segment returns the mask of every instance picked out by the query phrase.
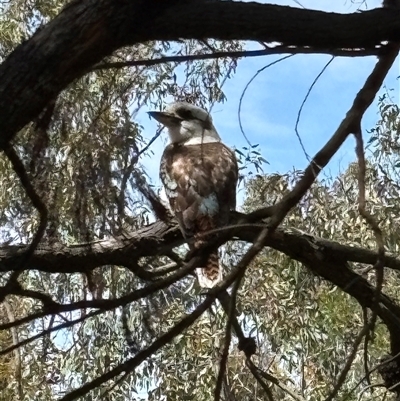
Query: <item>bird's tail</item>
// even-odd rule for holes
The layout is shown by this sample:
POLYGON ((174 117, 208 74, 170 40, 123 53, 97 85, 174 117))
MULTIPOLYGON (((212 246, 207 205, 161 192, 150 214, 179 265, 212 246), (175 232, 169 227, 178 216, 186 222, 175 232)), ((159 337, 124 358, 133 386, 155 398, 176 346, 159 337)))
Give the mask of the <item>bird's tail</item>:
MULTIPOLYGON (((203 288, 212 288, 217 284, 222 281, 222 270, 220 267, 218 249, 210 254, 208 258, 204 267, 200 267, 196 269, 196 273, 198 278, 199 285, 203 288)), ((195 240, 194 248, 199 248, 204 245, 205 242, 204 239, 199 240, 195 240)))

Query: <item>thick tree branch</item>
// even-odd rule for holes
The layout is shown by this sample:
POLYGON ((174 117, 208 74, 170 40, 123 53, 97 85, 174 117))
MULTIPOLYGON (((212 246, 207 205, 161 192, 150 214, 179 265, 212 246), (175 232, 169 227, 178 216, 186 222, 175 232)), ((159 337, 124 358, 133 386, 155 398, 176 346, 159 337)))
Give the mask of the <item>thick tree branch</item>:
MULTIPOLYGON (((105 265, 116 265, 125 266, 134 271, 142 268, 136 262, 142 257, 168 255, 171 249, 184 243, 182 236, 177 225, 173 221, 169 224, 158 221, 129 234, 120 237, 63 247, 59 246, 40 245, 30 260, 29 269, 55 273, 69 273, 86 272, 105 265)), ((371 250, 351 245, 343 245, 337 242, 315 237, 296 229, 288 228, 278 228, 267 240, 266 245, 286 254, 296 260, 301 260, 303 255, 313 255, 316 259, 345 262, 356 262, 365 264, 374 265, 378 256, 376 251, 371 250)), ((264 223, 253 223, 251 217, 237 212, 232 212, 226 240, 236 239, 248 242, 254 242, 261 230, 266 227, 264 223), (251 222, 246 223, 247 218, 251 222)), ((26 249, 26 245, 0 247, 0 271, 14 271, 17 262, 26 249)), ((400 259, 388 252, 384 258, 385 267, 400 271, 400 259)))
MULTIPOLYGON (((69 273, 89 270, 105 264, 132 266, 132 260, 147 256, 158 256, 169 252, 172 247, 183 242, 179 229, 174 225, 169 226, 162 222, 156 222, 132 234, 130 238, 99 241, 93 244, 76 246, 71 248, 59 249, 55 252, 53 248, 37 250, 32 258, 30 267, 49 272, 60 272, 69 273)), ((374 265, 378 257, 377 252, 355 247, 343 245, 334 242, 314 237, 297 230, 279 228, 265 239, 264 245, 273 248, 302 263, 314 273, 331 282, 358 300, 362 306, 371 308, 375 292, 374 287, 365 279, 350 269, 348 262, 356 262, 374 265)), ((112 309, 138 299, 145 295, 149 289, 156 291, 172 283, 190 272, 190 264, 163 280, 159 280, 150 286, 114 300, 87 300, 65 305, 58 305, 32 316, 28 320, 49 314, 88 308, 112 309)), ((235 222, 243 222, 247 216, 234 212, 231 217, 233 225, 228 227, 226 240, 235 238, 254 243, 261 231, 265 230, 266 224, 241 224, 234 226, 235 222)), ((400 339, 400 309, 387 296, 381 295, 378 315, 395 330, 399 330, 400 339)), ((4 249, 0 262, 2 270, 13 270, 16 259, 25 249, 11 246, 4 249)), ((400 260, 387 253, 384 258, 384 265, 400 271, 400 260)), ((141 268, 136 264, 135 269, 141 268)))
POLYGON ((82 0, 71 2, 55 19, 39 30, 32 38, 18 46, 0 67, 0 107, 2 114, 0 121, 0 148, 4 147, 20 129, 35 118, 48 103, 74 80, 82 76, 94 65, 120 47, 155 40, 203 39, 212 38, 226 40, 250 40, 266 42, 277 41, 286 46, 298 46, 314 48, 318 51, 322 49, 349 49, 374 50, 386 41, 398 41, 400 37, 400 11, 381 9, 346 15, 255 3, 207 1, 186 2, 177 0, 82 0))
POLYGON ((71 401, 88 393, 93 389, 123 373, 128 373, 133 372, 140 363, 172 340, 196 321, 198 317, 208 309, 219 295, 222 292, 226 291, 232 284, 242 273, 263 248, 268 234, 268 229, 264 228, 257 237, 253 245, 248 250, 235 267, 224 279, 221 283, 210 289, 205 300, 199 305, 189 314, 167 332, 160 337, 155 341, 146 349, 140 352, 134 357, 128 360, 107 372, 63 397, 60 401, 71 401))
MULTIPOLYGON (((45 106, 76 79, 87 73, 105 57, 121 47, 154 40, 171 41, 185 39, 249 40, 282 43, 282 49, 292 49, 296 52, 320 53, 362 55, 379 53, 381 57, 377 67, 334 136, 318 154, 293 192, 277 206, 264 209, 261 214, 245 216, 233 212, 230 227, 221 230, 221 243, 233 238, 255 243, 242 261, 220 286, 215 287, 201 305, 172 329, 135 357, 65 397, 65 401, 85 394, 96 386, 122 373, 128 374, 142 361, 160 348, 195 321, 232 283, 253 257, 265 246, 271 247, 302 263, 315 274, 328 280, 356 299, 363 307, 373 309, 390 330, 392 354, 400 351, 400 309, 390 298, 379 292, 365 279, 350 269, 349 262, 354 261, 373 265, 377 262, 378 254, 372 251, 343 245, 310 236, 299 231, 279 228, 266 234, 267 223, 275 229, 290 209, 298 202, 315 179, 318 172, 327 162, 350 132, 356 132, 362 115, 373 99, 387 71, 397 54, 397 50, 381 43, 400 41, 400 11, 379 9, 362 13, 343 15, 264 4, 199 0, 74 0, 58 16, 29 40, 17 47, 0 67, 0 148, 6 150, 11 139, 24 126, 38 116, 45 106), (268 216, 273 218, 267 222, 250 224, 268 216), (262 233, 262 241, 256 241, 262 233)), ((183 240, 177 227, 172 224, 157 222, 126 237, 67 247, 42 247, 34 252, 26 269, 36 269, 49 272, 87 272, 101 265, 124 265, 134 272, 140 272, 139 259, 143 257, 167 255, 173 247, 182 244, 183 240)), ((141 298, 170 284, 188 274, 204 255, 194 255, 191 261, 175 273, 144 288, 117 299, 101 300, 86 300, 63 305, 51 301, 36 291, 16 287, 7 292, 42 300, 43 311, 8 324, 9 328, 38 317, 83 308, 96 308, 80 320, 53 327, 2 352, 7 352, 44 335, 105 311, 141 298)), ((0 271, 17 272, 27 248, 20 246, 0 249, 0 271)), ((400 271, 400 260, 390 255, 380 255, 383 265, 400 271)), ((231 307, 230 320, 234 317, 231 307)))
MULTIPOLYGON (((298 230, 278 228, 275 232, 263 237, 262 243, 256 240, 262 232, 266 232, 267 224, 244 224, 246 216, 239 213, 232 213, 231 220, 240 224, 227 227, 226 233, 221 229, 222 234, 229 234, 223 239, 237 238, 257 244, 257 252, 263 246, 268 246, 285 253, 292 259, 300 261, 315 274, 328 280, 356 299, 363 307, 376 308, 376 312, 389 329, 393 354, 400 350, 400 308, 387 296, 380 294, 378 307, 373 299, 376 295, 375 288, 365 279, 350 269, 347 261, 355 261, 373 265, 378 257, 376 252, 344 245, 310 236, 298 230)), ((150 254, 154 256, 166 253, 176 244, 182 244, 182 239, 178 229, 173 223, 169 226, 161 222, 157 222, 132 234, 131 238, 102 241, 90 245, 85 244, 54 253, 54 249, 37 250, 32 260, 36 268, 40 268, 41 260, 45 263, 48 272, 53 265, 58 271, 69 264, 83 268, 82 260, 92 268, 100 264, 115 264, 117 260, 126 261, 150 254), (48 257, 53 258, 50 264, 48 257), (107 260, 101 256, 103 252, 107 260)), ((15 322, 3 325, 2 329, 9 328, 45 315, 85 308, 99 308, 88 315, 101 313, 141 298, 150 292, 161 289, 187 274, 200 262, 196 259, 202 256, 196 256, 182 269, 172 275, 149 286, 117 299, 105 300, 86 300, 64 305, 54 304, 45 307, 42 311, 15 322)), ((390 255, 384 255, 384 265, 400 270, 400 260, 390 255)), ((107 380, 119 373, 130 371, 140 359, 135 358, 131 362, 136 361, 126 371, 126 366, 100 378, 107 380)), ((1 261, 2 265, 12 266, 11 260, 19 256, 14 255, 1 261)), ((245 260, 235 269, 236 273, 245 267, 249 261, 245 260)), ((9 352, 22 344, 20 343, 0 352, 3 353, 9 352)), ((27 343, 47 333, 40 333, 36 336, 21 343, 27 343)), ((217 297, 221 296, 220 288, 213 289, 217 297)), ((23 247, 18 247, 17 254, 23 252, 23 247)), ((228 281, 224 281, 223 289, 227 288, 228 281)), ((232 272, 227 278, 232 282, 232 272)), ((235 326, 235 330, 240 333, 241 329, 235 326)), ((7 247, 15 252, 15 247, 7 247)), ((85 392, 93 387, 86 387, 85 392)), ((99 382, 94 381, 91 385, 99 382)))
MULTIPOLYGON (((69 273, 90 271, 97 267, 107 265, 122 265, 133 271, 141 268, 137 263, 139 258, 147 256, 156 256, 168 254, 172 248, 183 243, 183 239, 176 224, 171 223, 170 226, 162 222, 157 222, 141 229, 136 232, 118 237, 99 241, 62 247, 58 245, 40 245, 30 260, 29 269, 35 269, 54 273, 58 272, 69 273)), ((12 271, 16 268, 16 264, 25 251, 25 246, 0 247, 0 271, 12 271)))

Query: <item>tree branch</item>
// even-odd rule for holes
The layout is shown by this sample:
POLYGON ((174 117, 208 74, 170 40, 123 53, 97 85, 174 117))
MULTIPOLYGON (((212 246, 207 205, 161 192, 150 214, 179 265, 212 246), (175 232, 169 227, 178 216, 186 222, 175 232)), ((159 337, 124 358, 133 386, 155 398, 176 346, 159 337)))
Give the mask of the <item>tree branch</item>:
MULTIPOLYGON (((22 377, 21 356, 20 349, 15 347, 14 354, 15 363, 14 361, 15 372, 15 378, 17 382, 18 394, 19 401, 22 401, 24 397, 22 382, 22 377)), ((3 304, 5 308, 9 322, 12 323, 16 321, 15 316, 11 305, 8 301, 4 299, 3 304)), ((19 336, 16 327, 11 328, 12 341, 14 346, 19 343, 19 336)))
POLYGON ((328 13, 266 4, 234 2, 165 0, 161 2, 156 0, 132 0, 128 1, 100 0, 82 0, 69 3, 56 18, 35 33, 32 38, 17 47, 0 67, 0 108, 2 112, 0 123, 0 149, 4 147, 20 129, 35 118, 47 104, 73 81, 88 72, 92 67, 114 51, 126 45, 133 45, 153 40, 170 41, 185 39, 251 40, 265 42, 278 42, 286 46, 313 48, 317 53, 325 49, 342 50, 346 49, 375 50, 385 41, 400 41, 400 10, 378 9, 361 13, 347 14, 328 13))
MULTIPOLYGON (((56 273, 68 273, 87 272, 100 266, 109 265, 115 265, 126 266, 134 272, 142 267, 134 263, 142 257, 168 255, 172 248, 185 243, 176 222, 167 223, 158 221, 133 232, 120 237, 62 247, 60 245, 52 246, 46 244, 40 245, 31 258, 28 269, 56 273)), ((278 228, 267 240, 266 245, 286 254, 295 260, 299 260, 308 253, 318 259, 344 262, 346 261, 374 265, 378 257, 378 252, 351 245, 343 245, 337 242, 315 237, 293 228, 278 228)), ((253 243, 261 230, 265 227, 265 223, 252 223, 252 214, 247 215, 232 211, 229 226, 219 230, 229 232, 226 240, 235 239, 253 243)), ((16 268, 15 264, 26 249, 25 245, 0 246, 0 272, 12 271, 16 268)), ((386 252, 384 259, 384 266, 400 272, 400 258, 386 252)))
POLYGON ((222 291, 223 293, 240 276, 242 272, 264 247, 268 234, 268 230, 264 228, 258 236, 256 240, 232 271, 228 274, 222 282, 210 289, 205 300, 192 312, 184 318, 166 333, 153 342, 148 348, 140 352, 134 357, 126 361, 113 369, 98 377, 92 381, 71 392, 59 401, 71 401, 86 394, 100 385, 122 373, 128 373, 133 371, 139 364, 182 332, 197 320, 212 304, 222 291))
MULTIPOLYGON (((161 280, 158 280, 147 286, 131 292, 129 294, 113 299, 103 299, 83 300, 66 304, 60 304, 55 302, 51 302, 44 303, 42 311, 36 312, 18 320, 0 325, 0 330, 4 330, 9 328, 14 327, 51 314, 58 314, 64 312, 69 312, 81 309, 87 309, 91 308, 98 309, 102 312, 114 309, 118 307, 123 306, 143 298, 155 292, 163 289, 189 274, 201 261, 201 257, 194 257, 186 265, 176 272, 161 280)), ((28 290, 21 290, 22 294, 28 290)), ((21 295, 18 293, 14 293, 12 294, 21 295)))
MULTIPOLYGON (((292 259, 301 262, 315 274, 331 282, 356 299, 363 307, 372 308, 376 293, 375 289, 367 280, 350 269, 348 262, 356 262, 374 265, 378 257, 377 252, 361 248, 343 245, 306 234, 298 230, 278 228, 275 232, 269 234, 263 244, 284 253, 292 259)), ((133 233, 130 238, 99 241, 93 244, 83 244, 57 251, 55 256, 53 248, 37 250, 31 260, 32 268, 53 272, 61 272, 68 273, 89 270, 102 265, 130 265, 132 261, 145 256, 158 256, 169 252, 172 247, 183 243, 179 228, 173 224, 169 226, 162 222, 156 222, 133 233)), ((64 305, 51 306, 42 311, 17 321, 13 325, 22 324, 47 314, 64 312, 84 308, 98 308, 109 310, 136 300, 151 292, 164 288, 189 273, 202 255, 195 257, 189 264, 162 280, 158 280, 146 287, 116 299, 108 300, 86 300, 64 305)), ((400 337, 400 308, 388 297, 381 293, 377 310, 378 316, 389 326, 393 340, 394 351, 400 346, 400 342, 394 340, 400 337)), ((250 242, 255 242, 261 231, 265 230, 266 224, 240 224, 235 227, 235 222, 243 222, 247 216, 233 211, 231 215, 231 225, 227 229, 228 236, 224 240, 235 238, 250 242)), ((0 258, 0 266, 5 270, 12 270, 15 253, 23 252, 23 247, 5 247, 11 256, 0 258)), ((386 253, 383 260, 386 267, 400 270, 400 260, 386 253)), ((3 329, 11 327, 7 324, 0 327, 3 329)))
POLYGON ((248 51, 238 51, 216 52, 204 54, 197 54, 182 56, 168 56, 152 59, 134 60, 119 62, 106 62, 95 65, 92 69, 92 71, 111 69, 118 69, 137 66, 152 66, 165 63, 181 63, 189 61, 206 60, 210 59, 227 58, 237 59, 242 58, 248 58, 279 54, 329 54, 336 57, 355 57, 379 55, 381 51, 381 48, 365 49, 323 49, 317 49, 305 47, 277 46, 275 47, 269 47, 265 49, 248 51))
POLYGON ((282 198, 282 200, 272 207, 272 216, 271 213, 271 205, 252 213, 252 217, 256 219, 263 218, 271 215, 270 227, 275 228, 280 224, 287 214, 301 199, 310 188, 322 170, 329 162, 350 134, 358 133, 360 130, 361 120, 366 110, 370 106, 382 84, 389 70, 397 57, 400 48, 396 45, 388 44, 386 53, 380 57, 375 67, 358 93, 346 115, 333 135, 317 153, 305 170, 301 178, 290 192, 282 198))

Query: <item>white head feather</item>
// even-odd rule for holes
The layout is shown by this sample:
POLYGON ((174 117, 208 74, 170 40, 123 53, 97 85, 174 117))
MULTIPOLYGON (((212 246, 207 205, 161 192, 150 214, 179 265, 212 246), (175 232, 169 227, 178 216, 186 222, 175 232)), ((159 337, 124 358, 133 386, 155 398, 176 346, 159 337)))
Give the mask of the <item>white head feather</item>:
POLYGON ((213 142, 220 142, 221 140, 213 124, 211 115, 205 110, 201 108, 185 102, 174 102, 166 107, 165 112, 149 112, 150 116, 154 118, 166 127, 167 127, 171 142, 172 143, 177 144, 181 143, 187 145, 192 145, 213 142))

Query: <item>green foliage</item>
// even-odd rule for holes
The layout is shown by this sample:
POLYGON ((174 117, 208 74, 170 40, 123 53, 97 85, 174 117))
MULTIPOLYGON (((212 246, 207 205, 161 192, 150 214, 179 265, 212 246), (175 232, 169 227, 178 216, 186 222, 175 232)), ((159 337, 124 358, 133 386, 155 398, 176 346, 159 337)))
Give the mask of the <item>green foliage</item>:
MULTIPOLYGON (((157 108, 167 99, 189 100, 205 106, 225 100, 221 83, 235 71, 236 64, 226 59, 185 63, 179 67, 173 63, 117 69, 96 69, 72 84, 29 126, 20 133, 15 144, 33 184, 49 208, 50 218, 45 240, 50 243, 73 243, 111 236, 144 226, 150 218, 149 206, 138 188, 135 176, 146 176, 140 161, 151 153, 139 154, 146 145, 142 127, 134 121, 142 107, 157 108)), ((363 324, 363 314, 357 303, 328 283, 318 279, 301 265, 276 251, 267 249, 249 267, 239 294, 239 320, 247 332, 256 338, 258 349, 255 362, 309 401, 320 400, 331 389, 346 361, 355 337, 363 324)), ((129 306, 92 317, 70 328, 57 331, 21 348, 23 400, 52 400, 98 377, 152 343, 199 303, 200 294, 189 277, 168 288, 129 306)), ((133 373, 95 389, 85 400, 123 401, 144 399, 201 400, 212 399, 224 337, 226 320, 220 308, 216 306, 211 313, 205 314, 188 330, 146 361, 133 373)), ((356 244, 372 249, 376 248, 374 235, 357 210, 358 189, 356 164, 334 178, 319 181, 286 219, 282 226, 348 244, 356 244)), ((366 179, 368 206, 384 231, 387 251, 399 252, 398 202, 400 185, 399 108, 384 97, 380 101, 381 119, 369 137, 370 154, 366 179)), ((94 298, 116 298, 144 286, 145 282, 119 266, 103 266, 88 277, 81 274, 49 274, 35 271, 25 272, 19 277, 25 288, 48 293, 55 302, 63 303, 94 298)), ((0 226, 3 240, 25 243, 32 238, 38 223, 38 217, 6 158, 1 155, 0 160, 0 199, 0 226)), ((18 44, 59 12, 66 2, 13 0, 0 6, 0 59, 4 59, 18 44)), ((244 168, 254 165, 256 177, 246 182, 245 211, 275 203, 291 189, 301 172, 263 175, 262 165, 266 162, 254 144, 236 151, 244 168)), ((183 41, 175 44, 154 42, 120 50, 104 61, 152 59, 168 54, 199 54, 210 50, 239 50, 241 43, 183 41)), ((239 400, 263 400, 266 396, 245 366, 244 358, 233 339, 228 360, 225 399, 230 391, 239 400)), ((92 312, 88 310, 78 310, 20 326, 18 332, 20 340, 92 312)), ((0 359, 0 399, 17 399, 17 378, 10 354, 0 359)), ((357 400, 361 389, 352 390, 365 373, 361 350, 337 400, 357 400)), ((384 328, 378 325, 368 353, 368 365, 373 367, 388 345, 384 328)), ((13 300, 16 318, 39 311, 42 305, 36 300, 13 300)), ((226 270, 237 261, 248 247, 236 242, 227 246, 225 254, 226 270)), ((397 272, 385 272, 384 291, 398 301, 397 272)), ((3 349, 12 345, 11 332, 0 332, 0 344, 3 349)), ((354 264, 352 268, 374 282, 374 275, 363 266, 354 264)), ((166 260, 143 260, 156 267, 165 265, 166 260)), ((291 397, 277 390, 275 399, 286 400, 291 397)), ((10 319, 1 312, 0 324, 10 319)), ((8 275, 2 274, 0 286, 6 282, 8 275)), ((371 380, 378 380, 375 372, 371 380)))
MULTIPOLYGON (((164 101, 187 100, 208 107, 211 103, 225 101, 222 83, 235 72, 236 63, 229 60, 206 60, 182 64, 172 63, 116 69, 94 70, 72 84, 47 107, 39 118, 21 131, 15 141, 15 146, 37 191, 49 209, 49 221, 45 242, 69 244, 117 235, 126 229, 133 230, 148 222, 150 206, 138 188, 135 176, 145 175, 141 161, 151 155, 150 151, 139 154, 146 145, 142 127, 134 121, 140 110, 159 108, 164 101)), ((56 332, 22 348, 24 400, 52 400, 107 371, 132 354, 126 342, 122 310, 116 310, 87 320, 70 328, 56 332)), ((34 289, 50 295, 54 301, 62 303, 97 297, 109 298, 120 296, 143 286, 144 282, 123 269, 113 266, 98 268, 89 279, 81 274, 49 274, 33 271, 22 274, 20 280, 26 289, 34 289)), ((0 222, 2 242, 27 243, 34 235, 38 222, 38 216, 6 158, 0 155, 0 185, 7 190, 0 192, 0 222)), ((0 4, 0 61, 4 59, 19 43, 32 35, 36 28, 54 18, 67 1, 16 1, 0 4)), ((127 308, 128 322, 136 347, 141 348, 149 344, 176 321, 182 312, 193 304, 193 299, 188 299, 186 306, 177 307, 176 291, 170 290, 127 308), (166 314, 155 314, 159 307, 164 308, 166 314)), ((183 41, 176 44, 153 42, 119 50, 102 62, 108 63, 124 60, 154 59, 166 55, 202 54, 211 47, 217 50, 241 50, 241 43, 183 41)), ((140 399, 144 391, 153 387, 159 375, 156 363, 150 361, 118 384, 103 386, 91 394, 90 399, 120 400, 140 399)), ((23 340, 38 332, 83 316, 91 311, 83 310, 37 321, 19 328, 19 339, 23 340)), ((0 361, 0 380, 6 399, 16 399, 16 380, 10 380, 10 356, 0 361)), ((10 345, 10 333, 2 333, 0 340, 3 349, 10 345)), ((31 301, 29 314, 41 309, 40 301, 31 301)), ((4 273, 0 279, 1 286, 9 277, 4 273)), ((160 260, 152 262, 159 266, 165 262, 160 260)), ((28 313, 26 307, 18 316, 28 313)))
MULTIPOLYGON (((13 367, 13 354, 7 354, 7 355, 0 357, 0 394, 1 392, 0 400, 6 400, 5 396, 10 397, 10 393, 13 395, 15 394, 6 390, 8 383, 7 377, 8 378, 12 377, 15 373, 13 367)), ((0 331, 0 345, 1 349, 8 347, 12 345, 12 337, 10 332, 6 331, 0 331)), ((4 324, 3 323, 7 322, 7 317, 5 311, 3 310, 0 316, 0 323, 4 324)))
MULTIPOLYGON (((328 283, 316 278, 298 263, 273 250, 267 250, 254 262, 246 277, 242 293, 243 306, 254 325, 254 329, 260 330, 276 357, 275 362, 279 371, 283 371, 287 380, 294 377, 299 378, 305 399, 320 400, 336 383, 337 377, 347 359, 355 337, 363 326, 363 313, 356 301, 328 283), (263 289, 257 292, 254 288, 263 289)), ((346 170, 335 178, 318 181, 283 223, 283 227, 294 228, 308 234, 337 241, 344 244, 361 246, 374 250, 377 246, 372 230, 358 212, 358 163, 351 163, 346 170)), ((381 119, 373 130, 369 140, 371 152, 368 160, 365 181, 368 208, 385 234, 385 249, 397 255, 399 238, 398 218, 399 212, 398 200, 399 176, 395 167, 399 157, 397 151, 399 116, 399 109, 384 97, 380 101, 381 119)), ((264 204, 273 204, 290 190, 302 172, 295 172, 285 175, 275 174, 257 177, 248 184, 245 210, 252 210, 264 204)), ((360 350, 345 384, 342 389, 338 399, 355 399, 360 390, 350 392, 365 375, 363 350, 360 350)), ((382 325, 378 325, 373 340, 369 345, 367 362, 370 367, 377 365, 383 351, 389 348, 387 333, 382 325)), ((384 291, 399 302, 400 296, 397 284, 398 276, 397 271, 385 271, 384 291)), ((374 283, 374 272, 366 269, 364 265, 354 263, 352 268, 374 283)), ((372 374, 372 379, 379 383, 380 377, 372 374)))

